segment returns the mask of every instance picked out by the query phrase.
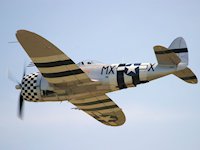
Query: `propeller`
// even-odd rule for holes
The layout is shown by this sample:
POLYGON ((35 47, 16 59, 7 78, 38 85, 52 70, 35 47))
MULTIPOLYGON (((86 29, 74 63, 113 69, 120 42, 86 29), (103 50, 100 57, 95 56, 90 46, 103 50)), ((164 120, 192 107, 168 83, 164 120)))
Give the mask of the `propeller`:
POLYGON ((18 112, 18 116, 21 120, 23 117, 23 107, 24 101, 22 96, 20 92, 19 100, 19 104, 18 109, 19 107, 18 112))
MULTIPOLYGON (((14 77, 13 76, 8 69, 8 79, 12 81, 17 84, 15 87, 17 90, 21 90, 22 86, 23 77, 25 76, 26 72, 26 67, 24 63, 22 78, 21 77, 21 82, 20 82, 14 77)), ((23 117, 23 108, 24 100, 22 95, 22 91, 20 91, 20 93, 18 101, 19 105, 18 103, 18 116, 21 120, 23 117)))

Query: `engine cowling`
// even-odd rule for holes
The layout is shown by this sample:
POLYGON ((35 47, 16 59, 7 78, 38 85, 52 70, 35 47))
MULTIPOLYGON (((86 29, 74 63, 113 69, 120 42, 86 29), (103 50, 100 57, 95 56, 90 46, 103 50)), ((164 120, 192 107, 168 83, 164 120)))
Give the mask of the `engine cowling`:
MULTIPOLYGON (((59 100, 58 97, 58 95, 54 92, 53 88, 41 74, 42 73, 36 72, 27 75, 23 77, 22 82, 19 88, 21 88, 21 94, 24 100, 34 102, 41 101, 55 101, 59 100)), ((18 88, 17 86, 16 88, 18 88)))
POLYGON ((41 76, 40 73, 36 72, 37 73, 32 73, 27 75, 23 77, 21 85, 21 95, 22 95, 24 100, 30 101, 34 101, 35 102, 40 100, 41 99, 40 88, 40 80, 41 76))

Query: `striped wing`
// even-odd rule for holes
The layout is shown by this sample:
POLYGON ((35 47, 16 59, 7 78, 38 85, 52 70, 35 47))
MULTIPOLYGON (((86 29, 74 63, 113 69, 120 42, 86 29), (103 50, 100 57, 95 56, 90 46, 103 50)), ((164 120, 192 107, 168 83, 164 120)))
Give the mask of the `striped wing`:
POLYGON ((17 31, 16 36, 18 40, 35 65, 36 65, 39 70, 48 82, 54 84, 61 84, 65 83, 69 84, 73 84, 77 82, 79 83, 82 82, 91 82, 91 81, 87 75, 67 56, 60 50, 55 46, 47 40, 40 36, 34 33, 24 30, 21 30, 17 31))
POLYGON ((79 100, 75 99, 69 101, 76 106, 77 106, 77 108, 84 111, 91 116, 102 123, 106 125, 115 126, 119 126, 125 123, 125 116, 121 109, 107 96, 105 95, 100 95, 102 96, 97 96, 89 98, 79 100))

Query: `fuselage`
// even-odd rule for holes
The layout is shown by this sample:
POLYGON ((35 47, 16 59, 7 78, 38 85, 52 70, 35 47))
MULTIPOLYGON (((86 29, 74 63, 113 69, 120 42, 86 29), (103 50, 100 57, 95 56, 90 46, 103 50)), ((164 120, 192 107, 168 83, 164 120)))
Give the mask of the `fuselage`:
POLYGON ((150 81, 175 72, 178 69, 174 66, 166 66, 164 67, 159 65, 155 63, 140 63, 128 64, 122 63, 124 64, 110 64, 112 65, 106 64, 87 64, 79 67, 89 76, 91 80, 100 82, 104 85, 106 85, 110 86, 110 91, 114 91, 130 87, 135 87, 139 84, 146 83, 150 81))
POLYGON ((155 63, 146 63, 124 64, 126 63, 120 64, 114 64, 92 63, 92 61, 88 61, 86 62, 82 62, 78 64, 80 68, 84 71, 93 82, 87 83, 69 84, 69 86, 61 87, 57 87, 48 83, 45 79, 39 72, 27 75, 24 79, 24 87, 22 87, 22 95, 24 89, 24 94, 28 95, 26 98, 24 95, 24 99, 28 101, 42 102, 51 101, 60 101, 77 99, 81 99, 82 97, 86 97, 92 94, 95 95, 100 95, 106 93, 115 91, 131 87, 135 87, 140 84, 146 83, 150 81, 175 72, 177 68, 173 66, 167 66, 163 67, 155 63), (32 80, 33 84, 29 85, 31 81, 28 80, 32 80), (32 97, 29 96, 32 95, 32 97))

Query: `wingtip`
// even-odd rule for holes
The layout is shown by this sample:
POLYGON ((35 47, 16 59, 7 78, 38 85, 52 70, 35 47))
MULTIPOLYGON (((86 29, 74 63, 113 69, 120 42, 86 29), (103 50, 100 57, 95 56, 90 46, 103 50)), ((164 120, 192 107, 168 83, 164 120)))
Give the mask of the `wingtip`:
POLYGON ((24 34, 31 33, 33 32, 23 29, 18 30, 16 32, 16 36, 17 36, 24 34))
POLYGON ((19 30, 18 31, 17 29, 16 34, 24 33, 22 32, 27 32, 27 30, 21 29, 19 30))
POLYGON ((30 31, 22 29, 18 30, 16 32, 16 37, 20 44, 21 42, 22 39, 26 39, 28 37, 32 35, 34 35, 34 33, 30 31))

